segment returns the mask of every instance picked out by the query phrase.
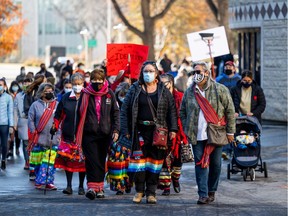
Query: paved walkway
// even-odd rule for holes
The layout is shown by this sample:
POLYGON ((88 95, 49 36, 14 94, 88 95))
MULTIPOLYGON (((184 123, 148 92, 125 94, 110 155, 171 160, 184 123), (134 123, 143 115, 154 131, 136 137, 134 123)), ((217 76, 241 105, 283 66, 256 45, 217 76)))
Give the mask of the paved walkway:
POLYGON ((196 204, 198 198, 193 163, 183 165, 183 174, 181 178, 181 186, 182 190, 180 194, 175 194, 172 189, 172 194, 168 197, 161 196, 161 191, 157 191, 158 204, 154 205, 147 205, 144 198, 142 204, 133 204, 132 200, 134 192, 120 196, 116 196, 115 193, 110 191, 107 184, 105 191, 105 199, 91 201, 84 196, 77 195, 78 174, 75 174, 73 180, 73 188, 76 193, 70 196, 62 194, 62 189, 66 187, 65 173, 59 169, 56 174, 55 184, 59 187, 57 191, 48 191, 45 196, 42 191, 35 190, 32 183, 28 179, 27 171, 23 170, 24 162, 22 156, 16 157, 7 163, 7 171, 0 171, 0 215, 6 216, 21 215, 39 215, 43 216, 50 215, 68 216, 87 215, 144 215, 166 215, 164 216, 173 215, 181 216, 188 215, 195 215, 199 216, 204 215, 246 215, 265 215, 269 216, 273 215, 278 216, 287 215, 287 126, 264 125, 261 139, 262 145, 262 159, 268 163, 268 178, 264 178, 264 174, 256 171, 256 180, 252 182, 248 180, 245 182, 240 174, 231 175, 231 179, 227 180, 226 176, 227 174, 226 169, 228 162, 223 160, 222 171, 218 191, 216 195, 216 201, 210 205, 200 206, 196 204))

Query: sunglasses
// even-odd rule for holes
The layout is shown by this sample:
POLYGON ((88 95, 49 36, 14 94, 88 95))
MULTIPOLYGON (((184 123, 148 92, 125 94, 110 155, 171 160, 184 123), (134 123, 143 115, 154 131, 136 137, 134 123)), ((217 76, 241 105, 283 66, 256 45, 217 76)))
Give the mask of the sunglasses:
POLYGON ((199 70, 194 70, 192 73, 192 75, 199 74, 203 71, 199 70))

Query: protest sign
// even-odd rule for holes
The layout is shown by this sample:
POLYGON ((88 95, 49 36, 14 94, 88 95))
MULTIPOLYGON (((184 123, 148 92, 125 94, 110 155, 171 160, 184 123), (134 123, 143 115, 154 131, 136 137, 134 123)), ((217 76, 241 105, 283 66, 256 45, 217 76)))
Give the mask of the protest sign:
POLYGON ((199 33, 213 33, 213 39, 211 45, 212 58, 219 56, 227 54, 230 52, 228 46, 227 39, 224 26, 220 27, 214 28, 201 31, 188 34, 187 35, 189 46, 190 52, 192 56, 192 61, 197 61, 207 59, 211 58, 210 57, 209 52, 209 48, 206 42, 202 40, 201 35, 200 37, 199 33))
POLYGON ((144 45, 130 44, 107 44, 107 75, 110 76, 117 75, 119 71, 124 69, 127 68, 128 61, 129 55, 130 57, 130 72, 131 78, 133 78, 138 79, 141 67, 142 64, 147 60, 149 47, 144 45))

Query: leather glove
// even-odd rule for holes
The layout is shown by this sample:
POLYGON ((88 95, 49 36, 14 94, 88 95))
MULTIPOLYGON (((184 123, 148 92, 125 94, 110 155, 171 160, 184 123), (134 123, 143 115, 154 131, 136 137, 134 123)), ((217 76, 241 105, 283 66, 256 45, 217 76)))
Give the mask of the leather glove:
POLYGON ((56 134, 57 130, 53 125, 50 130, 50 134, 54 136, 56 134))

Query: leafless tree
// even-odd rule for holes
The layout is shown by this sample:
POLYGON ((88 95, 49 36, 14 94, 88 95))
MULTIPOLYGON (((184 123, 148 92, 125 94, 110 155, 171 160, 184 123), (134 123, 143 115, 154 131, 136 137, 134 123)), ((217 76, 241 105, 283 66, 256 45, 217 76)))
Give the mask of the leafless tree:
POLYGON ((79 32, 84 29, 88 29, 91 37, 96 38, 98 33, 102 33, 106 39, 107 14, 106 16, 107 6, 106 1, 100 0, 81 0, 83 1, 75 0, 70 0, 68 1, 60 1, 54 2, 53 7, 58 13, 67 23, 72 28, 79 32))
POLYGON ((206 2, 220 26, 224 26, 226 31, 229 45, 229 47, 232 53, 234 53, 235 49, 235 41, 234 34, 229 27, 229 13, 228 9, 229 5, 229 1, 227 0, 206 0, 206 2))
POLYGON ((128 29, 137 35, 142 39, 143 44, 148 45, 149 47, 149 53, 148 58, 152 60, 156 59, 155 58, 154 48, 155 40, 155 23, 160 19, 164 17, 171 7, 172 5, 176 0, 167 0, 165 6, 156 13, 152 15, 151 12, 151 7, 152 9, 151 3, 152 5, 151 0, 141 0, 141 13, 143 20, 143 29, 142 31, 137 27, 131 24, 132 22, 128 20, 121 9, 119 4, 118 4, 117 0, 111 0, 118 15, 122 21, 127 27, 128 29))

